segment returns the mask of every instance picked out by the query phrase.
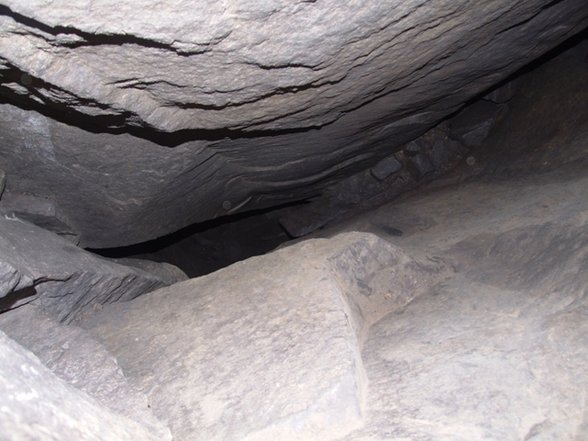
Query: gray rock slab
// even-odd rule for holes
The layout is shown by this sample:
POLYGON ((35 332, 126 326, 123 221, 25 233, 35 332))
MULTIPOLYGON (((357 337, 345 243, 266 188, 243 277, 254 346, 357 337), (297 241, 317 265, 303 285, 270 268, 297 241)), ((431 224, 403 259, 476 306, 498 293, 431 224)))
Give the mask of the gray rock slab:
POLYGON ((445 0, 407 2, 392 5, 377 1, 356 2, 331 0, 295 3, 279 0, 247 3, 198 1, 189 5, 181 0, 168 1, 146 0, 111 7, 108 3, 90 8, 62 0, 48 4, 40 0, 5 0, 3 9, 0 55, 6 67, 4 87, 16 94, 28 93, 50 106, 62 105, 88 116, 114 117, 111 122, 120 125, 140 125, 170 132, 186 129, 279 129, 321 126, 379 97, 386 96, 392 121, 404 115, 408 108, 421 109, 441 100, 466 102, 474 88, 480 92, 585 26, 588 17, 583 0, 567 0, 555 3, 544 0, 526 0, 515 4, 506 0, 487 1, 483 10, 470 3, 445 0))
POLYGON ((67 239, 76 244, 79 242, 79 238, 67 220, 60 211, 55 202, 49 199, 30 195, 14 193, 8 193, 0 202, 0 214, 9 217, 16 217, 36 225, 42 228, 53 232, 67 239))
POLYGON ((2 297, 2 310, 10 309, 29 302, 33 302, 55 316, 59 321, 70 322, 111 302, 129 300, 166 284, 162 278, 144 271, 110 262, 83 250, 57 235, 15 218, 0 217, 0 297, 2 297))
POLYGON ((139 424, 108 409, 86 394, 56 377, 37 357, 0 332, 0 439, 7 441, 37 440, 42 441, 110 441, 114 440, 127 441, 154 441, 162 439, 151 434, 139 424))
POLYGON ((170 426, 175 440, 249 440, 288 439, 321 440, 335 439, 360 426, 364 415, 366 386, 360 353, 361 343, 371 321, 407 302, 424 286, 446 276, 444 264, 432 262, 419 263, 374 235, 352 233, 327 240, 308 241, 239 263, 204 277, 187 281, 103 311, 84 324, 117 358, 126 376, 148 396, 155 414, 170 426), (401 283, 413 284, 415 289, 404 291, 401 283), (395 281, 399 290, 389 289, 395 281))
POLYGON ((393 156, 389 156, 379 162, 373 167, 370 170, 373 176, 380 181, 385 179, 398 171, 402 168, 402 164, 393 156))
POLYGON ((155 418, 150 409, 147 398, 132 387, 124 376, 114 357, 97 341, 79 327, 61 324, 34 306, 27 305, 0 315, 0 330, 16 342, 37 356, 40 360, 55 376, 92 397, 99 403, 113 412, 129 418, 137 422, 158 440, 171 440, 169 429, 164 426, 155 418))

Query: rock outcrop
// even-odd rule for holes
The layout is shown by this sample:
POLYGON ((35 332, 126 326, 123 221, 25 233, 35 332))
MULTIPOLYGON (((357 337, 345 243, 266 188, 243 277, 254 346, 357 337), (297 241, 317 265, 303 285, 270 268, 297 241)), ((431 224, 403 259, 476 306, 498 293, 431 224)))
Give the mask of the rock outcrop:
POLYGON ((150 291, 184 278, 179 270, 173 273, 167 272, 161 276, 138 269, 114 263, 82 250, 59 236, 16 218, 0 216, 0 312, 31 302, 38 305, 61 321, 70 322, 80 318, 84 314, 97 310, 107 303, 131 299, 150 291))
POLYGON ((121 246, 158 237, 195 222, 318 195, 329 184, 370 167, 453 112, 474 97, 586 26, 588 13, 584 0, 485 1, 483 9, 473 2, 446 0, 404 2, 392 5, 385 2, 324 1, 196 2, 144 0, 127 4, 54 2, 5 0, 0 10, 0 91, 7 102, 38 111, 62 123, 5 104, 0 113, 0 168, 7 173, 7 192, 50 199, 82 246, 103 247, 121 246))

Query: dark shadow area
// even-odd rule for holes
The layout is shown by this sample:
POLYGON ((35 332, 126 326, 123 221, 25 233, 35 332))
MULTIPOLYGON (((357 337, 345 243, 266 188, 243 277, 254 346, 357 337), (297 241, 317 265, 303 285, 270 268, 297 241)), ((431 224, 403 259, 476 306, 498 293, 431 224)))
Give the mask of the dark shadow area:
POLYGON ((5 296, 0 299, 0 314, 7 311, 23 305, 30 302, 37 293, 35 286, 31 286, 15 291, 11 292, 5 296), (27 301, 24 299, 30 299, 27 301))
MULTIPOLYGON (((577 46, 585 40, 588 40, 588 28, 587 28, 562 43, 524 66, 493 86, 472 98, 464 104, 462 108, 464 108, 474 103, 483 97, 513 81, 521 78, 553 59, 572 48, 577 46)), ((460 110, 447 118, 450 118, 460 111, 460 110)), ((588 64, 588 53, 586 60, 588 64)))
POLYGON ((307 204, 303 201, 283 205, 273 210, 258 210, 222 217, 205 222, 191 225, 176 232, 151 241, 124 247, 101 249, 89 249, 89 251, 108 258, 137 258, 170 263, 180 268, 190 277, 204 275, 231 264, 256 255, 265 254, 291 239, 281 226, 279 222, 280 210, 287 208, 301 206, 307 204))

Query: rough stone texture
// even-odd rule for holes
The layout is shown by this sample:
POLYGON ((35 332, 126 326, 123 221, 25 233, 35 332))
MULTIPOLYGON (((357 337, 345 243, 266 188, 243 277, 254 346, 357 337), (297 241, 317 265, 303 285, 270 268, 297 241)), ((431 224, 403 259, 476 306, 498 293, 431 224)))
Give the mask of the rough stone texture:
POLYGON ((0 329, 9 337, 36 355, 42 363, 54 373, 57 377, 92 397, 105 407, 116 413, 134 420, 142 425, 159 440, 171 440, 171 435, 168 429, 156 420, 148 406, 147 398, 129 385, 114 357, 97 341, 80 328, 60 324, 34 306, 27 305, 0 315, 0 329))
POLYGON ((280 223, 291 237, 302 237, 322 228, 340 218, 348 217, 353 213, 375 208, 420 185, 444 174, 463 159, 469 150, 460 142, 451 138, 450 126, 452 119, 438 125, 421 136, 403 146, 401 150, 377 164, 374 168, 357 173, 327 188, 322 197, 316 198, 303 205, 296 205, 278 210, 280 223), (377 167, 387 166, 386 173, 377 167), (384 176, 392 170, 396 172, 384 176))
POLYGON ((402 168, 402 164, 393 156, 388 157, 383 159, 370 169, 370 171, 375 178, 379 180, 384 180, 392 174, 397 172, 402 168))
POLYGON ((12 218, 16 217, 36 225, 53 232, 75 243, 79 242, 79 238, 70 225, 68 220, 60 213, 54 202, 49 199, 28 195, 11 193, 4 197, 0 203, 0 215, 12 218))
POLYGON ((83 246, 108 247, 135 243, 164 235, 192 223, 228 214, 316 196, 328 185, 372 166, 520 67, 587 26, 588 12, 584 0, 485 1, 483 6, 464 0, 417 0, 392 4, 379 1, 325 1, 199 2, 143 0, 125 4, 5 0, 0 8, 0 88, 5 101, 41 111, 69 125, 51 122, 36 113, 20 111, 6 104, 0 112, 0 166, 9 176, 7 191, 49 198, 71 223, 83 246), (99 137, 92 132, 109 130, 118 133, 99 137), (161 146, 176 146, 173 152, 161 146))
MULTIPOLYGON (((323 233, 331 238, 310 240, 235 265, 202 278, 186 281, 104 309, 85 325, 118 360, 129 381, 149 397, 154 413, 169 425, 175 439, 387 441, 391 439, 418 441, 583 441, 588 438, 588 320, 588 149, 585 68, 586 42, 522 79, 519 92, 510 101, 510 117, 501 119, 485 142, 488 152, 476 148, 470 160, 446 179, 323 233), (336 234, 350 230, 374 232, 382 237, 364 233, 336 234), (474 180, 471 171, 483 173, 474 180)), ((0 406, 0 417, 10 422, 40 414, 17 406, 0 406)), ((0 359, 0 387, 20 387, 20 376, 0 359)), ((427 143, 419 140, 400 156, 407 161, 425 153, 435 163, 427 143)), ((29 397, 9 393, 0 395, 0 401, 29 397)), ((79 412, 81 407, 69 408, 69 399, 63 412, 79 412)), ((0 357, 5 348, 0 334, 0 357)), ((60 419, 54 426, 64 430, 60 419)))
POLYGON ((155 441, 163 438, 152 435, 140 425, 107 409, 92 398, 56 377, 39 359, 0 332, 0 439, 7 441, 21 441, 25 440, 46 441, 109 441, 113 440, 128 441, 155 441))
POLYGON ((382 96, 396 104, 388 114, 394 121, 417 93, 438 79, 435 89, 425 94, 418 105, 410 103, 412 110, 425 108, 435 100, 455 92, 454 104, 470 91, 466 80, 483 78, 474 88, 487 87, 501 75, 496 67, 512 71, 512 63, 528 61, 566 35, 581 30, 587 13, 583 1, 487 1, 482 9, 466 1, 413 1, 392 5, 376 1, 361 2, 349 1, 292 2, 281 0, 254 2, 199 2, 143 0, 139 3, 87 5, 83 3, 4 0, 0 53, 6 69, 29 75, 18 84, 6 84, 18 92, 23 86, 49 105, 60 105, 90 115, 120 116, 127 124, 148 125, 168 132, 181 129, 272 128, 317 127, 336 120, 341 114, 382 96))
POLYGON ((55 316, 59 321, 70 322, 84 314, 100 308, 103 304, 117 301, 128 300, 155 289, 167 285, 162 278, 144 271, 110 262, 76 247, 66 240, 50 232, 15 218, 8 218, 1 216, 0 221, 0 284, 1 310, 13 308, 25 303, 34 302, 55 316))
POLYGON ((117 358, 126 375, 148 395, 156 416, 168 423, 176 440, 260 440, 278 439, 327 440, 342 436, 361 424, 364 411, 364 373, 359 351, 370 322, 406 303, 435 282, 447 276, 447 269, 439 262, 419 262, 373 235, 352 233, 329 240, 309 241, 239 263, 204 277, 184 282, 103 311, 85 324, 117 358))
POLYGON ((481 182, 431 191, 382 208, 359 218, 342 228, 385 232, 385 227, 403 230, 403 236, 387 236, 394 245, 410 252, 434 253, 452 266, 456 274, 372 326, 362 353, 369 385, 365 425, 343 439, 376 441, 389 439, 430 440, 516 440, 527 439, 580 441, 588 436, 588 418, 584 404, 588 388, 588 324, 585 319, 588 308, 588 201, 585 197, 588 187, 585 168, 568 165, 564 170, 516 179, 481 182))
POLYGON ((113 262, 126 266, 139 269, 151 274, 160 278, 165 285, 171 285, 178 282, 183 281, 188 279, 188 276, 184 272, 174 265, 164 262, 157 262, 150 260, 134 258, 120 258, 118 259, 112 259, 113 262))
POLYGON ((517 440, 578 441, 588 438, 588 418, 585 401, 588 391, 588 200, 586 113, 585 66, 576 62, 586 56, 586 42, 521 79, 519 93, 513 97, 511 110, 486 141, 486 156, 477 153, 483 174, 474 182, 432 187, 414 196, 359 217, 337 228, 377 232, 411 255, 418 252, 433 253, 455 268, 456 274, 371 327, 362 354, 368 380, 367 409, 364 426, 343 439, 381 441, 392 439, 457 441, 486 440, 517 440), (394 230, 404 234, 386 234, 394 230))

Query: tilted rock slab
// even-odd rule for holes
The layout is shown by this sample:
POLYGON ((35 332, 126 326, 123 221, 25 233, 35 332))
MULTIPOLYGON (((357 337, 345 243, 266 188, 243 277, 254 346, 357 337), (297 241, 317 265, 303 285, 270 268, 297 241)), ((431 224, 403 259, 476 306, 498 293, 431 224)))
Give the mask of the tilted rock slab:
POLYGON ((483 6, 463 0, 418 0, 402 2, 320 0, 296 2, 276 0, 250 2, 224 1, 143 0, 115 3, 4 0, 0 10, 0 91, 5 101, 36 110, 67 125, 56 125, 31 111, 26 118, 9 108, 0 114, 0 167, 7 173, 7 192, 50 198, 82 246, 111 247, 151 240, 195 222, 315 196, 331 183, 371 166, 455 111, 475 96, 587 26, 588 12, 584 0, 485 1, 483 6), (162 146, 175 146, 173 153, 162 146), (111 131, 110 137, 96 134, 111 131))
POLYGON ((153 435, 136 422, 113 412, 101 405, 97 401, 58 378, 36 357, 0 332, 0 438, 5 441, 37 440, 42 441, 157 441, 163 438, 153 435))
POLYGON ((392 4, 375 0, 362 2, 330 0, 293 2, 285 0, 270 0, 251 2, 198 0, 194 2, 146 0, 118 3, 110 1, 98 3, 32 0, 3 0, 0 41, 0 56, 6 69, 26 76, 6 86, 18 94, 25 91, 51 106, 62 106, 90 116, 118 117, 119 125, 149 126, 169 132, 185 129, 274 129, 319 127, 338 119, 341 115, 378 98, 387 97, 374 108, 394 103, 385 113, 391 122, 408 113, 417 114, 435 102, 454 94, 446 108, 462 102, 469 94, 489 85, 568 36, 583 29, 588 13, 582 0, 525 0, 514 3, 507 0, 486 0, 484 7, 465 1, 443 0, 417 0, 392 4))
POLYGON ((7 218, 0 215, 0 310, 7 310, 29 302, 35 303, 54 316, 60 321, 71 322, 79 318, 85 313, 90 313, 107 303, 131 299, 150 291, 166 285, 170 282, 168 275, 163 279, 156 275, 138 269, 116 264, 85 251, 59 236, 16 218, 7 218))
POLYGON ((168 428, 164 426, 155 418, 150 409, 147 398, 132 387, 124 376, 114 357, 97 341, 79 327, 61 324, 33 305, 27 305, 0 315, 0 330, 16 342, 37 356, 42 363, 53 372, 55 376, 97 400, 101 404, 115 413, 129 418, 140 424, 160 441, 171 441, 171 435, 168 428))
POLYGON ((83 325, 96 335, 117 358, 126 376, 148 396, 156 416, 169 425, 175 440, 322 440, 335 439, 362 425, 366 385, 360 350, 369 323, 397 307, 402 306, 434 282, 446 276, 445 266, 435 262, 419 263, 388 243, 371 234, 351 233, 334 238, 309 241, 239 263, 204 277, 177 284, 105 310, 83 325))

